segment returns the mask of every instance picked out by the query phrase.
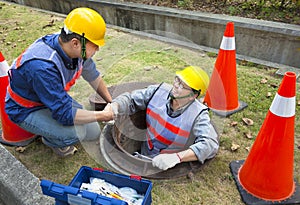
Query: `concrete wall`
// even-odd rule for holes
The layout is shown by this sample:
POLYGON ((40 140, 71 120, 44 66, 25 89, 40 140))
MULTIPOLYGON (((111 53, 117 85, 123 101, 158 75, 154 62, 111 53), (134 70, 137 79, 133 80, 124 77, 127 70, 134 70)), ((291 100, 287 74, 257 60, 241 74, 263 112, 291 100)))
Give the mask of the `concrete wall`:
POLYGON ((108 24, 149 34, 153 37, 165 37, 176 41, 186 46, 197 47, 207 51, 218 52, 225 28, 226 23, 230 21, 234 22, 235 26, 236 48, 237 58, 246 60, 279 68, 300 68, 300 26, 287 24, 242 18, 198 12, 194 12, 161 7, 130 3, 123 3, 114 1, 70 0, 10 0, 12 2, 60 13, 66 14, 74 8, 82 6, 90 7, 98 11, 103 17, 108 24))

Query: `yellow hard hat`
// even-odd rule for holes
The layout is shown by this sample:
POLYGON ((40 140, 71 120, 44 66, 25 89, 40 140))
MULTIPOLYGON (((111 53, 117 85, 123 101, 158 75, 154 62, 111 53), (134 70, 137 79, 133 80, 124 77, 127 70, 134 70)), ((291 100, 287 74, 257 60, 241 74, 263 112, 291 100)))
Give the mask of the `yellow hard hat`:
POLYGON ((93 10, 89 8, 76 8, 69 13, 64 21, 65 26, 69 31, 82 35, 84 34, 84 37, 93 43, 99 46, 103 46, 105 43, 104 38, 106 30, 106 24, 101 15, 94 10, 93 10))
POLYGON ((206 94, 205 93, 209 84, 209 77, 207 73, 202 69, 200 67, 194 66, 189 66, 181 70, 176 72, 176 75, 186 84, 190 87, 194 89, 194 90, 201 91, 200 95, 206 94))

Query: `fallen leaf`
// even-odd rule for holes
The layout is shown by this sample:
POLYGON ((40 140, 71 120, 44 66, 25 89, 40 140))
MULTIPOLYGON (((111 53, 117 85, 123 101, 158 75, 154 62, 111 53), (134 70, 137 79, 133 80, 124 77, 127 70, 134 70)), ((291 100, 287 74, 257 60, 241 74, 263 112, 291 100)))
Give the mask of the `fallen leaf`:
POLYGON ((243 122, 247 125, 249 126, 255 124, 252 122, 254 121, 248 118, 242 118, 243 122))
POLYGON ((230 123, 230 126, 234 127, 235 126, 239 123, 235 121, 234 121, 230 123))
POLYGON ((249 131, 248 133, 245 133, 243 134, 247 137, 245 138, 251 139, 254 137, 252 135, 249 131))
POLYGON ((233 143, 232 142, 231 149, 233 151, 235 151, 240 148, 240 145, 233 143))
POLYGON ((266 98, 267 97, 268 98, 272 96, 272 93, 271 92, 267 92, 266 98))
POLYGON ((55 25, 54 22, 56 20, 52 19, 50 22, 42 27, 43 29, 47 27, 51 27, 55 25))
POLYGON ((265 78, 264 78, 260 81, 261 84, 265 84, 269 81, 265 78))
POLYGON ((297 105, 300 106, 300 100, 298 100, 297 105))
POLYGON ((15 151, 16 150, 18 152, 23 153, 26 149, 26 147, 16 147, 15 151))
POLYGON ((251 148, 249 147, 244 148, 249 152, 251 148))

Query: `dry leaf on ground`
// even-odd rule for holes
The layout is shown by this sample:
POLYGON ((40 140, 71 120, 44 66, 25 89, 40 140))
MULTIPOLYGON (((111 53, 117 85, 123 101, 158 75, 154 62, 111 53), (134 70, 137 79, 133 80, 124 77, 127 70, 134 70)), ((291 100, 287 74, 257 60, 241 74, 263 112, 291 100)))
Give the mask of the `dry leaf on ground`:
POLYGON ((261 81, 260 80, 261 84, 265 84, 269 81, 265 78, 264 77, 261 81))
POLYGON ((249 131, 248 133, 245 133, 243 134, 247 137, 245 138, 251 139, 254 137, 252 135, 249 131))
POLYGON ((249 126, 254 124, 253 120, 248 118, 242 118, 243 122, 247 125, 249 126))
POLYGON ((267 97, 268 98, 272 96, 272 93, 271 92, 267 92, 266 98, 267 97))
POLYGON ((233 151, 235 151, 240 148, 240 145, 233 143, 232 142, 231 149, 233 151))
POLYGON ((16 147, 15 151, 16 150, 18 152, 23 153, 26 149, 26 147, 16 147))

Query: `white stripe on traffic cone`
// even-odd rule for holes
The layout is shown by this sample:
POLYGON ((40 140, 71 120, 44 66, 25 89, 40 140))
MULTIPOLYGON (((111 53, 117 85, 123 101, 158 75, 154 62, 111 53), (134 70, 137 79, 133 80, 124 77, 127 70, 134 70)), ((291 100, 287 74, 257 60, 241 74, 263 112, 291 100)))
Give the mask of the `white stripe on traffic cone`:
POLYGON ((271 112, 275 115, 282 117, 291 117, 295 115, 295 109, 296 101, 296 97, 286 97, 280 96, 277 92, 275 96, 275 97, 270 107, 270 112, 271 112))
POLYGON ((7 76, 7 73, 9 69, 9 66, 2 53, 1 51, 0 53, 0 77, 7 76))

